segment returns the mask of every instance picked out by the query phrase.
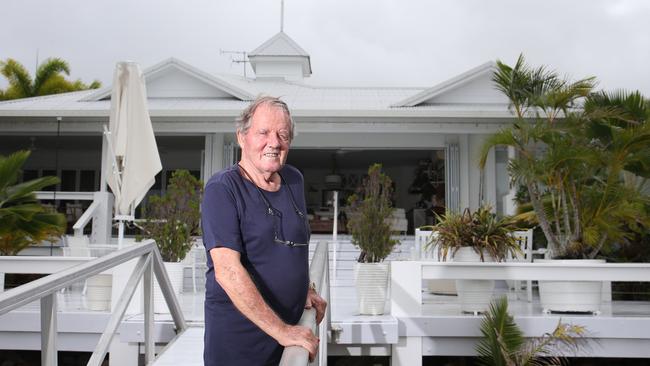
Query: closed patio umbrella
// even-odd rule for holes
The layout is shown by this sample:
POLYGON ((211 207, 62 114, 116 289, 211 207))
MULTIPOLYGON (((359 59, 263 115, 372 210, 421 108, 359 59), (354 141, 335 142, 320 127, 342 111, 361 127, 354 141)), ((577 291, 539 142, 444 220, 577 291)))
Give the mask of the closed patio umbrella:
POLYGON ((148 110, 145 84, 138 64, 133 62, 119 62, 116 66, 112 90, 109 129, 106 133, 110 155, 104 168, 108 184, 115 196, 115 219, 119 220, 120 230, 118 239, 120 248, 123 235, 123 221, 133 221, 134 210, 155 182, 155 177, 162 169, 161 163, 148 110))

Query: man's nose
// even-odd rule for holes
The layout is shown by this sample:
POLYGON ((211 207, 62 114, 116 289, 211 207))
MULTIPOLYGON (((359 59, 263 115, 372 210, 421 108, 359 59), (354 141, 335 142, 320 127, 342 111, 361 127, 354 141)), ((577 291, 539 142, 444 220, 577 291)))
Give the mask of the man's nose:
POLYGON ((268 142, 269 146, 275 147, 279 147, 281 143, 281 140, 277 133, 270 133, 268 142))

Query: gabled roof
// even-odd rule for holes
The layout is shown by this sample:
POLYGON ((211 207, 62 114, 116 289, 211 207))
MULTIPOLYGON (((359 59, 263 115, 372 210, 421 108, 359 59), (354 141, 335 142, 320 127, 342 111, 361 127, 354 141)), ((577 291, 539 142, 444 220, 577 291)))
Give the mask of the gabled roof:
POLYGON ((418 93, 391 105, 391 107, 413 107, 424 103, 442 95, 458 89, 471 82, 483 77, 491 78, 491 74, 495 70, 496 64, 494 61, 489 61, 446 81, 439 84, 431 88, 426 89, 418 93))
MULTIPOLYGON (((171 72, 178 72, 207 85, 217 90, 240 100, 253 100, 255 96, 247 91, 236 86, 217 76, 211 75, 192 66, 178 59, 172 57, 144 70, 143 74, 146 84, 154 80, 158 79, 171 72)), ((112 89, 112 85, 108 87, 103 88, 88 96, 79 101, 98 101, 106 99, 110 99, 112 89)))
POLYGON ((248 54, 249 57, 262 56, 298 56, 309 57, 309 54, 303 49, 292 39, 288 35, 282 31, 281 31, 248 54))

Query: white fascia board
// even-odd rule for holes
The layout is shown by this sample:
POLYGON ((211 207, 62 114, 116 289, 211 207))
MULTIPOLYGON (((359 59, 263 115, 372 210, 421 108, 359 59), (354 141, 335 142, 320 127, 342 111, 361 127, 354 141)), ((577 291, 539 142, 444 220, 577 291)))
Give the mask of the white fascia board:
POLYGON ((256 67, 258 63, 288 62, 300 62, 302 67, 303 76, 306 77, 310 76, 312 73, 311 65, 309 56, 285 55, 258 55, 256 56, 249 56, 250 63, 252 68, 256 73, 256 67))
POLYGON ((282 31, 281 31, 266 41, 248 54, 248 56, 273 55, 275 53, 269 53, 267 48, 277 41, 283 40, 287 42, 290 47, 294 49, 295 53, 291 56, 309 56, 309 54, 301 47, 290 37, 282 31))
POLYGON ((446 92, 455 88, 475 78, 483 73, 492 69, 497 65, 494 61, 489 61, 465 72, 453 78, 439 84, 400 101, 391 105, 391 107, 412 107, 446 92))
MULTIPOLYGON (((246 101, 255 99, 251 93, 233 85, 221 78, 207 73, 193 66, 175 58, 169 58, 144 70, 143 73, 145 80, 153 80, 163 74, 165 70, 171 67, 175 67, 185 73, 202 81, 235 97, 246 101)), ((97 101, 109 97, 112 91, 112 85, 101 89, 96 93, 94 93, 84 98, 79 101, 97 101)))

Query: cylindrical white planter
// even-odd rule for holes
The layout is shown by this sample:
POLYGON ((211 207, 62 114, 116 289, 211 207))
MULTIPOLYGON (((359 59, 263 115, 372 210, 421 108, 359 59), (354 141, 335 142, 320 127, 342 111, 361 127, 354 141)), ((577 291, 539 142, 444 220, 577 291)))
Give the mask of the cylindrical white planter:
POLYGON ((359 313, 363 315, 379 315, 384 313, 384 308, 387 294, 389 267, 388 263, 356 263, 355 270, 355 280, 357 292, 357 297, 359 309, 359 313))
MULTIPOLYGON (((422 260, 440 261, 437 248, 427 247, 427 244, 432 240, 430 239, 437 240, 438 234, 436 231, 427 231, 419 229, 416 229, 415 234, 415 241, 420 244, 421 254, 422 260)), ((456 295, 456 288, 454 280, 446 279, 442 279, 438 280, 424 280, 428 292, 437 295, 456 295)))
MULTIPOLYGON (((539 290, 541 306, 544 312, 554 311, 559 312, 584 312, 599 313, 602 301, 602 281, 539 281, 539 290)), ((606 260, 594 259, 568 259, 564 260, 540 259, 535 259, 534 263, 571 263, 572 265, 579 266, 584 264, 603 263, 606 260)))
POLYGON ((86 280, 86 293, 85 298, 86 302, 86 306, 89 310, 98 311, 110 311, 112 286, 112 275, 106 274, 100 274, 95 276, 91 277, 86 280))
MULTIPOLYGON (((494 280, 456 280, 455 282, 461 311, 471 313, 486 312, 489 308, 495 284, 494 280)), ((453 258, 453 262, 480 262, 480 256, 470 247, 461 247, 455 254, 453 258)), ((488 256, 484 256, 485 262, 493 262, 492 258, 488 256)))
MULTIPOLYGON (((182 287, 183 281, 183 272, 184 264, 180 262, 164 262, 164 266, 166 270, 173 289, 176 295, 180 295, 182 287)), ((160 288, 157 281, 155 281, 154 292, 154 313, 169 313, 169 309, 164 299, 164 297, 160 288)))

